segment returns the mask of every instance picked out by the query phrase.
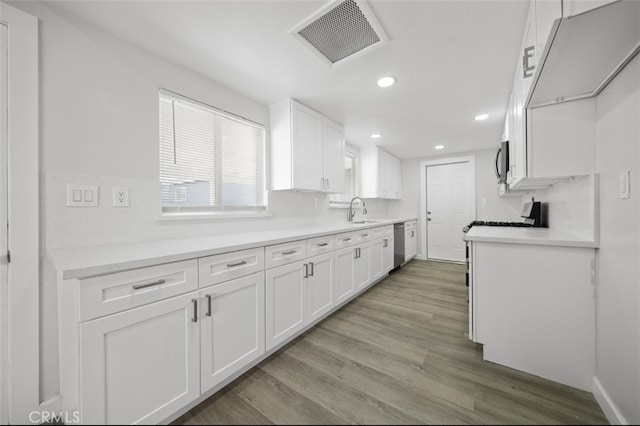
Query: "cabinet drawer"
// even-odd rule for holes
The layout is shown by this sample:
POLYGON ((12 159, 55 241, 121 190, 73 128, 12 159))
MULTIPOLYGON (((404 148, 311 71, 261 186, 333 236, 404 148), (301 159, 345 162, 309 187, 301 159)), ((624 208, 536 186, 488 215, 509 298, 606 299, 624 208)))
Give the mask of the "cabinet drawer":
POLYGON ((198 268, 197 259, 184 261, 143 268, 80 280, 80 321, 84 321, 146 304, 191 291, 198 288, 198 268))
POLYGON ((337 234, 335 236, 335 248, 336 250, 347 247, 357 244, 363 240, 359 232, 350 231, 345 233, 337 234))
POLYGON ((299 240, 297 241, 269 246, 265 247, 265 261, 267 269, 286 264, 306 258, 306 240, 299 240))
POLYGON ((307 257, 311 257, 320 254, 330 252, 334 250, 334 235, 324 236, 310 239, 306 240, 307 242, 307 257))
POLYGON ((200 288, 252 274, 264 270, 264 247, 237 251, 198 259, 199 271, 199 286, 200 288))
POLYGON ((381 238, 385 236, 393 235, 393 225, 386 225, 380 227, 372 228, 371 231, 373 238, 374 239, 381 238))
POLYGON ((414 220, 412 221, 405 222, 405 230, 412 230, 416 229, 417 225, 417 221, 414 220))

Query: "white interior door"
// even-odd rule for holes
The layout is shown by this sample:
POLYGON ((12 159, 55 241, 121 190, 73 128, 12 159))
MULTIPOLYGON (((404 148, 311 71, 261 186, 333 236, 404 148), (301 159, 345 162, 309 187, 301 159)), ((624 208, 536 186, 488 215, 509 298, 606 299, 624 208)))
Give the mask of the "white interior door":
POLYGON ((7 26, 0 23, 0 424, 8 424, 8 294, 8 270, 6 253, 8 249, 7 238, 7 204, 8 199, 7 170, 7 143, 8 139, 7 126, 7 26))
POLYGON ((471 173, 472 169, 468 161, 448 164, 440 164, 427 167, 427 258, 432 259, 461 262, 465 261, 465 247, 462 237, 462 228, 471 221, 472 194, 473 178, 471 173))

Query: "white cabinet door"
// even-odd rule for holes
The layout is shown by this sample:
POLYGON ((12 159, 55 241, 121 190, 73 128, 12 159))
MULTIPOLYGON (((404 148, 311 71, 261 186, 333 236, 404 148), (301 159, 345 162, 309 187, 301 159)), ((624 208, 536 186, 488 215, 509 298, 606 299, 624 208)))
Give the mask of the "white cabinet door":
POLYGON ((356 289, 360 289, 368 285, 372 282, 371 275, 371 243, 367 243, 356 246, 357 252, 357 258, 355 259, 354 272, 355 283, 356 289))
POLYGON ((82 393, 80 413, 82 423, 109 424, 158 423, 200 396, 199 358, 200 354, 199 324, 194 316, 194 307, 198 293, 194 292, 93 320, 80 325, 81 370, 80 377, 82 393))
POLYGON ((293 156, 293 186, 298 189, 315 190, 322 190, 322 165, 321 160, 323 155, 322 148, 322 116, 316 112, 296 102, 292 102, 292 134, 293 156))
POLYGON ((201 393, 205 392, 217 385, 232 374, 255 360, 265 353, 265 296, 264 271, 209 287, 200 292, 201 307, 200 318, 201 342, 201 393))
POLYGON ((348 247, 335 251, 335 304, 336 306, 348 299, 355 293, 355 281, 354 277, 355 257, 357 252, 354 247, 348 247))
POLYGON ((266 300, 266 349, 269 350, 295 334, 305 326, 307 298, 304 271, 307 267, 304 260, 267 270, 265 282, 266 300))
POLYGON ((405 230, 405 262, 416 256, 417 252, 417 238, 415 229, 405 230))
POLYGON ((385 268, 384 259, 385 250, 384 243, 383 239, 378 239, 371 242, 370 255, 370 265, 371 269, 370 272, 371 280, 375 281, 382 277, 386 272, 385 268))
POLYGON ((323 165, 324 191, 331 193, 341 193, 345 191, 344 182, 345 169, 344 162, 344 131, 342 126, 325 118, 322 122, 323 129, 322 132, 323 165))
POLYGON ((383 251, 382 255, 383 259, 383 269, 386 274, 393 269, 394 265, 394 240, 393 236, 389 236, 382 239, 383 247, 383 251))
POLYGON ((391 199, 402 199, 402 189, 401 191, 402 183, 402 177, 401 179, 402 172, 401 161, 394 157, 392 157, 391 164, 391 174, 390 178, 391 186, 391 199))
POLYGON ((312 322, 321 317, 327 312, 333 308, 334 304, 334 253, 330 252, 307 259, 308 269, 308 277, 307 281, 308 289, 308 313, 309 315, 308 322, 312 322))

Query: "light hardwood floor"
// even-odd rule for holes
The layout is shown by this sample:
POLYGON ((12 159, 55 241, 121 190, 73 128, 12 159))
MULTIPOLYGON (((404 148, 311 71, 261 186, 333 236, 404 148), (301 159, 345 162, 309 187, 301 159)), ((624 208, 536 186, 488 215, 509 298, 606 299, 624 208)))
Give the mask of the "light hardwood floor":
POLYGON ((542 424, 608 424, 592 394, 482 360, 482 348, 467 339, 467 292, 464 283, 464 265, 414 260, 381 282, 225 388, 178 419, 174 424, 542 424))

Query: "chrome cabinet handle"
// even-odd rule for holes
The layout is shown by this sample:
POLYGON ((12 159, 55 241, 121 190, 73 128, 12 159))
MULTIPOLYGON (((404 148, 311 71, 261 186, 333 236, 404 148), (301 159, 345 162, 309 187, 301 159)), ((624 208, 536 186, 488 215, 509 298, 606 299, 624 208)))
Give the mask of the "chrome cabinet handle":
POLYGON ((212 295, 208 294, 206 295, 207 301, 207 305, 208 309, 206 315, 207 316, 211 317, 212 315, 212 295))
POLYGON ((303 278, 308 278, 309 276, 309 271, 308 264, 304 264, 303 267, 304 265, 304 274, 303 278))
POLYGON ((411 237, 414 237, 415 233, 414 231, 411 231, 411 237))
POLYGON ((330 184, 328 183, 330 182, 329 179, 326 179, 326 188, 329 188, 330 184))
POLYGON ((329 245, 329 243, 325 243, 327 242, 318 244, 318 247, 324 247, 329 245))
POLYGON ((358 249, 356 248, 354 248, 354 259, 358 259, 358 249))
POLYGON ((296 250, 288 250, 290 251, 286 251, 281 254, 283 255, 288 255, 296 253, 296 250))
POLYGON ((197 323, 198 321, 198 300, 196 299, 192 299, 193 307, 193 315, 192 322, 197 323))
POLYGON ((368 236, 370 234, 366 233, 365 234, 361 234, 361 238, 362 236, 363 238, 368 236))
POLYGON ((383 239, 383 247, 388 247, 388 239, 383 239))
POLYGON ((160 279, 155 281, 147 283, 134 285, 131 287, 135 290, 156 286, 164 284, 166 282, 164 279, 160 279))
POLYGON ((309 263, 310 269, 309 276, 314 276, 314 263, 312 262, 309 263))
POLYGON ((247 264, 247 261, 243 260, 235 263, 226 264, 226 267, 230 267, 229 268, 243 265, 247 264))
POLYGON ((351 238, 345 238, 344 237, 343 242, 347 242, 351 241, 351 238))

